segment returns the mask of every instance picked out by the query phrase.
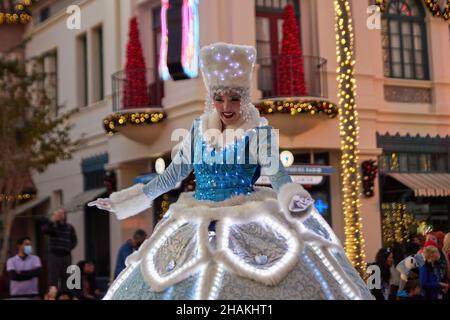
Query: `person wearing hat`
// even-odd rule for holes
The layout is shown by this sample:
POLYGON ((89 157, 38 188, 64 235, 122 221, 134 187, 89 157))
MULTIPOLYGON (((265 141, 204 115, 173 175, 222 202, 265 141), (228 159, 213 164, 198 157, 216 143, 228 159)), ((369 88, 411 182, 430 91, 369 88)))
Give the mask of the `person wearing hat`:
POLYGON ((367 287, 346 257, 344 250, 329 226, 316 210, 311 196, 301 185, 293 183, 279 159, 278 133, 259 112, 251 102, 251 84, 256 55, 255 47, 222 43, 215 43, 202 48, 200 55, 200 66, 207 91, 205 111, 200 117, 195 119, 192 126, 176 149, 175 156, 166 171, 145 185, 139 184, 113 194, 107 199, 98 199, 89 205, 115 213, 118 219, 126 219, 150 207, 154 199, 173 188, 193 171, 196 179, 196 191, 182 193, 176 203, 172 204, 150 238, 126 260, 126 267, 108 290, 105 299, 347 299, 374 299, 367 287), (254 186, 261 175, 269 177, 273 189, 254 186))

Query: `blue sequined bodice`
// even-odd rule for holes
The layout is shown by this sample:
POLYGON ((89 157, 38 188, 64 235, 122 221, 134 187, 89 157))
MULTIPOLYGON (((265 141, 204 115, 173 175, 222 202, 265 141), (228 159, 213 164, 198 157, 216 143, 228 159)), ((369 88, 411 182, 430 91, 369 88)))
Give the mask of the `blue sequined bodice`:
POLYGON ((177 184, 188 176, 194 169, 196 180, 196 187, 195 198, 199 200, 222 201, 237 195, 248 194, 254 191, 254 185, 261 175, 267 176, 273 188, 278 191, 281 186, 292 181, 280 161, 277 144, 269 143, 272 129, 270 126, 262 126, 249 130, 232 144, 223 148, 215 150, 204 141, 201 128, 201 121, 197 118, 191 129, 191 138, 184 140, 174 160, 163 174, 152 180, 144 186, 143 191, 150 199, 155 199, 162 194, 176 188, 177 184), (267 160, 271 160, 269 164, 258 157, 261 153, 267 155, 267 160), (275 173, 270 164, 277 164, 275 173), (255 133, 265 133, 265 134, 255 136, 255 133), (249 142, 254 142, 257 137, 257 144, 249 142))
POLYGON ((245 153, 244 159, 240 159, 238 148, 248 146, 248 139, 242 139, 245 141, 235 143, 227 148, 219 149, 209 149, 205 142, 202 140, 202 160, 200 164, 195 164, 194 169, 196 180, 196 187, 195 198, 198 200, 221 201, 225 200, 233 196, 244 194, 245 195, 252 193, 254 190, 253 186, 260 175, 260 166, 256 164, 251 164, 249 160, 248 152, 245 153), (240 143, 246 144, 240 147, 240 143), (212 157, 217 161, 211 161, 212 157))

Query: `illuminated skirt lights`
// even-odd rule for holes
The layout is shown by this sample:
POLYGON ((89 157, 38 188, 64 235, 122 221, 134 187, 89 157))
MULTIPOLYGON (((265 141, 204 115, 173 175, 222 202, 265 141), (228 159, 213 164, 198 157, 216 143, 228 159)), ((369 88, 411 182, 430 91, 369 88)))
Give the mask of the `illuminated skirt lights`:
POLYGON ((293 299, 298 300, 373 299, 366 285, 346 257, 342 247, 331 229, 316 210, 305 220, 286 219, 279 209, 275 192, 269 189, 261 188, 249 196, 241 196, 221 202, 196 201, 191 193, 183 193, 177 203, 172 205, 162 221, 158 224, 150 238, 133 254, 127 260, 127 267, 112 284, 106 296, 105 300, 188 300, 192 299, 249 300, 293 299))

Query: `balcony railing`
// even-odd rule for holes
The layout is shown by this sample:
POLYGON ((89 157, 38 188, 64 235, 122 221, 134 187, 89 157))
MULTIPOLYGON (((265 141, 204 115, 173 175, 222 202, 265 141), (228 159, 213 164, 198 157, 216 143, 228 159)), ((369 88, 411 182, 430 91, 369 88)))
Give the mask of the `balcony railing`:
POLYGON ((113 112, 119 112, 133 109, 150 108, 158 108, 162 107, 162 99, 164 96, 164 86, 163 81, 160 80, 154 69, 135 69, 137 70, 125 71, 126 70, 120 71, 112 75, 113 112), (145 87, 147 91, 147 96, 143 91, 143 86, 140 84, 136 85, 131 82, 134 81, 145 74, 145 87))
POLYGON ((258 89, 262 91, 264 99, 272 98, 291 97, 308 97, 327 98, 328 94, 326 76, 326 66, 327 62, 325 58, 314 56, 289 55, 284 57, 276 56, 268 58, 262 58, 258 59, 259 68, 258 77, 258 89), (303 78, 305 85, 305 91, 298 90, 298 85, 294 85, 294 81, 284 81, 285 78, 293 79, 295 75, 294 73, 301 57, 303 61, 304 74, 303 78))

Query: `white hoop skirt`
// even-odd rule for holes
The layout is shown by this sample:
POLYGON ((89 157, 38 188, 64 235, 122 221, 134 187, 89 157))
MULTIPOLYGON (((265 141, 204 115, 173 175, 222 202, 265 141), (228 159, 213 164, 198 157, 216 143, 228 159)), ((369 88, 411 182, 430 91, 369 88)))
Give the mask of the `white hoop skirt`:
POLYGON ((220 202, 196 201, 191 193, 184 193, 176 203, 172 204, 164 218, 157 226, 152 236, 133 254, 127 260, 127 267, 112 284, 106 296, 105 300, 139 300, 162 299, 188 300, 192 299, 249 300, 295 299, 300 300, 323 299, 374 299, 367 287, 346 257, 341 245, 327 223, 314 209, 306 220, 297 220, 282 213, 278 204, 276 192, 267 188, 259 188, 249 196, 239 196, 220 202), (210 227, 215 220, 215 229, 210 227))

